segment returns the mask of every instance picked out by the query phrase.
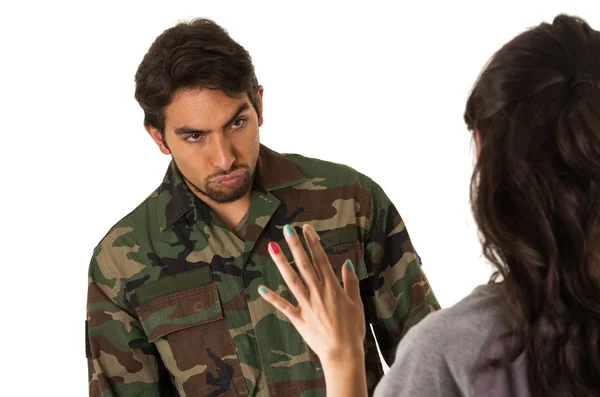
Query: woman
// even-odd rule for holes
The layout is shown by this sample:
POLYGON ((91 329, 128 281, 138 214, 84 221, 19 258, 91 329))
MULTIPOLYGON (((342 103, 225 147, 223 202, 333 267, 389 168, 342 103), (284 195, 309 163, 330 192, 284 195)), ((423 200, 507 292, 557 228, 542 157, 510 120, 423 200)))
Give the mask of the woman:
MULTIPOLYGON (((400 396, 600 396, 600 94, 597 83, 600 73, 600 35, 579 18, 560 15, 551 24, 543 23, 511 40, 496 53, 477 81, 466 106, 465 122, 476 138, 478 157, 472 179, 471 199, 474 215, 479 228, 484 255, 497 269, 489 284, 477 287, 471 294, 453 307, 430 315, 406 334, 398 348, 395 362, 375 391, 377 397, 400 396)), ((303 231, 310 247, 314 268, 294 236, 289 239, 303 282, 280 254, 271 254, 299 305, 295 307, 263 287, 259 288, 264 297, 286 315, 322 360, 329 396, 366 396, 361 344, 365 333, 363 321, 355 321, 362 312, 357 280, 348 266, 343 272, 344 288, 338 284, 312 228, 306 225, 303 231)))

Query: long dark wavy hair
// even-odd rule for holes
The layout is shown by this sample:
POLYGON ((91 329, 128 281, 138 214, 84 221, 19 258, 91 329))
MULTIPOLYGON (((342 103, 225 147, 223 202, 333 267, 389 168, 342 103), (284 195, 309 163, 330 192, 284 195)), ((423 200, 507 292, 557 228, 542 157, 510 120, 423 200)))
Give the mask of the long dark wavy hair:
POLYGON ((511 320, 511 330, 517 342, 502 362, 507 363, 523 352, 527 355, 532 393, 537 396, 554 396, 558 390, 568 396, 585 396, 600 395, 600 91, 598 85, 600 77, 600 34, 580 18, 559 14, 551 24, 543 23, 517 36, 496 52, 478 79, 468 100, 464 117, 469 129, 478 135, 478 158, 472 178, 471 195, 473 213, 479 228, 484 255, 497 269, 490 282, 502 281, 511 320))

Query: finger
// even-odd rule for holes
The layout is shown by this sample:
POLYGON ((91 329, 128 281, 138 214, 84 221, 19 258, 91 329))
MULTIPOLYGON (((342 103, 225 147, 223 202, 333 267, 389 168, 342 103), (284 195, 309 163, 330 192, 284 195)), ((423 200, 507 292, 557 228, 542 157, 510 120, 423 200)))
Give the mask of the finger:
POLYGON ((324 284, 325 283, 330 283, 334 282, 339 285, 328 258, 324 250, 319 241, 318 235, 311 225, 305 224, 303 227, 303 233, 307 242, 312 259, 314 267, 324 284))
POLYGON ((289 224, 284 227, 284 234, 298 268, 298 269, 308 288, 318 290, 321 284, 316 272, 301 243, 299 238, 294 230, 289 224))
POLYGON ((288 261, 278 245, 271 241, 268 245, 268 250, 288 288, 298 303, 305 302, 308 297, 308 292, 299 276, 290 265, 288 261))
POLYGON ((353 302, 362 304, 360 294, 359 281, 356 275, 354 266, 350 260, 346 260, 343 266, 342 273, 342 277, 345 291, 353 302))
POLYGON ((258 290, 259 294, 269 303, 282 313, 293 323, 300 320, 299 311, 300 311, 299 307, 294 306, 286 300, 279 296, 275 293, 263 285, 259 285, 258 290))

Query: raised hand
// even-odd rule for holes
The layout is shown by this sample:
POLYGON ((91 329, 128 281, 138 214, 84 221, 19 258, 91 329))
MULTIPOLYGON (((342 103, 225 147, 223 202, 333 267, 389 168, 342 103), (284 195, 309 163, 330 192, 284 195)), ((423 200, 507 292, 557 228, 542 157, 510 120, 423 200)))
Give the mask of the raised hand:
POLYGON ((342 271, 343 287, 339 283, 324 251, 320 244, 318 235, 310 225, 304 225, 303 231, 312 259, 307 256, 298 237, 289 225, 284 227, 284 233, 300 274, 295 272, 276 243, 269 243, 269 251, 283 278, 299 305, 295 306, 263 286, 259 286, 259 293, 288 318, 314 352, 318 355, 326 377, 328 394, 337 395, 348 387, 354 387, 352 393, 345 396, 366 396, 363 341, 365 336, 365 325, 362 302, 360 297, 359 284, 351 261, 346 261, 342 271), (351 376, 355 386, 339 384, 342 379, 351 376), (344 373, 342 377, 336 375, 344 373))

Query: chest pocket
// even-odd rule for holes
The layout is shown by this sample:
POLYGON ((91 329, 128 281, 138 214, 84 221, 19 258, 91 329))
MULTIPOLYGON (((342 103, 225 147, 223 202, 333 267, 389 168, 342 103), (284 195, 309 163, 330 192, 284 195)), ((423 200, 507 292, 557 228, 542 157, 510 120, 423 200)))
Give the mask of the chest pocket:
MULTIPOLYGON (((364 249, 363 244, 358 240, 357 230, 355 225, 348 225, 348 226, 336 229, 324 231, 319 231, 320 242, 339 281, 342 282, 342 267, 347 259, 351 260, 355 268, 358 279, 362 280, 368 277, 364 260, 364 249)), ((279 244, 283 252, 293 268, 297 271, 293 256, 287 243, 283 242, 279 244)), ((300 232, 299 237, 308 256, 310 257, 306 242, 302 234, 300 232)))
POLYGON ((136 289, 135 293, 140 304, 136 310, 149 341, 155 344, 163 361, 173 378, 174 383, 180 394, 190 397, 216 395, 221 397, 246 396, 247 391, 237 354, 224 317, 216 284, 212 281, 211 268, 207 267, 162 279, 136 289))

